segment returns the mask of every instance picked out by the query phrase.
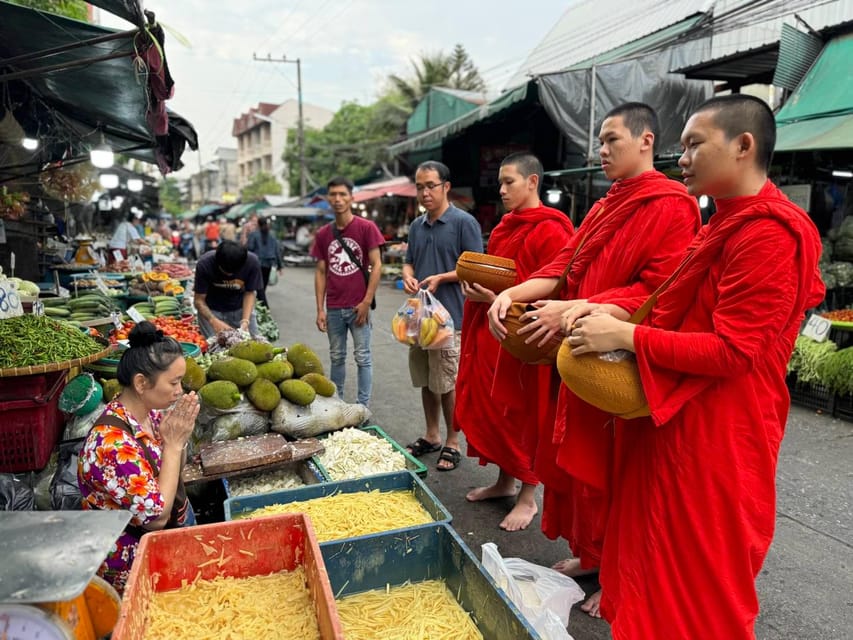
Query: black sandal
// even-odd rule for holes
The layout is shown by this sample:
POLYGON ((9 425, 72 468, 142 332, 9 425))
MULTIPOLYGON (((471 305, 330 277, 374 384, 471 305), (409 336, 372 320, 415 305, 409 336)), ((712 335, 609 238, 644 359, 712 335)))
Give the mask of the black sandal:
POLYGON ((454 448, 445 446, 441 449, 441 453, 438 457, 438 461, 450 462, 453 465, 449 467, 442 467, 437 465, 436 468, 439 471, 449 471, 457 468, 461 461, 461 453, 454 448))
POLYGON ((426 454, 435 452, 441 449, 441 443, 437 444, 431 443, 423 438, 418 438, 416 441, 406 446, 407 449, 413 457, 418 458, 426 454))

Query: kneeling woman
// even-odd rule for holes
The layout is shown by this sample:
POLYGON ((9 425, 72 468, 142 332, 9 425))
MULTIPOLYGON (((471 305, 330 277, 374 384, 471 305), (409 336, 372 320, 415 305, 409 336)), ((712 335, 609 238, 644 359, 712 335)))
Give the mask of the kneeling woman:
POLYGON ((124 389, 106 408, 87 436, 78 461, 78 482, 82 495, 84 509, 111 509, 130 510, 132 521, 119 538, 98 572, 121 593, 124 589, 140 538, 145 532, 194 524, 195 520, 181 480, 181 474, 185 458, 185 446, 193 430, 199 407, 195 392, 183 395, 181 383, 186 367, 180 343, 166 336, 149 322, 141 322, 129 334, 130 347, 123 353, 117 369, 117 379, 124 389))

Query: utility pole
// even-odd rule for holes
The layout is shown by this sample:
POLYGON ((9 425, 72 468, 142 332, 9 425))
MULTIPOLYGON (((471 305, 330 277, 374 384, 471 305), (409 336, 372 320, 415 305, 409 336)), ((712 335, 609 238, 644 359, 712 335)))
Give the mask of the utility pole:
POLYGON ((307 192, 307 180, 304 149, 304 126, 301 73, 301 59, 288 60, 285 54, 281 59, 273 59, 269 53, 266 58, 262 58, 253 53, 253 57, 254 61, 296 64, 297 70, 298 112, 298 124, 297 133, 300 168, 300 196, 304 196, 307 192))

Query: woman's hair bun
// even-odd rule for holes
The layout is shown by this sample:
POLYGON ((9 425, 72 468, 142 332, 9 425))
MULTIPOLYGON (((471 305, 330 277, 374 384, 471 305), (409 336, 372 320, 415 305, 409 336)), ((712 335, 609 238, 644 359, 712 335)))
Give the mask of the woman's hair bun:
POLYGON ((131 331, 128 337, 131 348, 138 348, 150 346, 165 339, 163 331, 156 328, 154 324, 147 321, 143 321, 135 326, 131 331))

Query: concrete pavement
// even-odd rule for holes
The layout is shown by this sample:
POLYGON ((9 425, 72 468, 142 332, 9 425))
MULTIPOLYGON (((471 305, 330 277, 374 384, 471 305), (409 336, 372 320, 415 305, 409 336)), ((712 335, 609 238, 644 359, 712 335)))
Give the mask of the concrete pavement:
MULTIPOLYGON (((851 637, 853 618, 853 472, 853 424, 792 407, 778 467, 778 513, 775 540, 758 580, 761 613, 755 630, 758 640, 840 640, 851 637)), ((568 555, 566 542, 548 540, 539 530, 539 516, 525 532, 506 533, 497 526, 509 507, 510 501, 470 504, 463 497, 470 488, 493 482, 498 470, 479 466, 467 457, 455 472, 435 472, 436 453, 422 458, 430 469, 426 482, 453 515, 453 525, 479 558, 482 543, 494 541, 504 556, 519 556, 547 567, 568 555)), ((423 434, 423 417, 419 392, 410 386, 405 347, 396 342, 390 334, 390 318, 407 296, 384 281, 378 292, 373 335, 374 388, 372 405, 373 421, 403 445, 423 434)), ((328 340, 316 330, 314 320, 313 269, 288 267, 277 285, 267 290, 271 308, 281 330, 280 345, 303 342, 315 349, 328 368, 328 340)), ((594 640, 610 638, 608 624, 588 616, 575 607, 568 627, 575 640, 594 640)), ((346 398, 351 402, 355 397, 355 370, 349 346, 346 398)), ((577 581, 589 594, 597 587, 594 578, 577 581)), ((661 625, 666 628, 666 611, 660 611, 661 625)))

